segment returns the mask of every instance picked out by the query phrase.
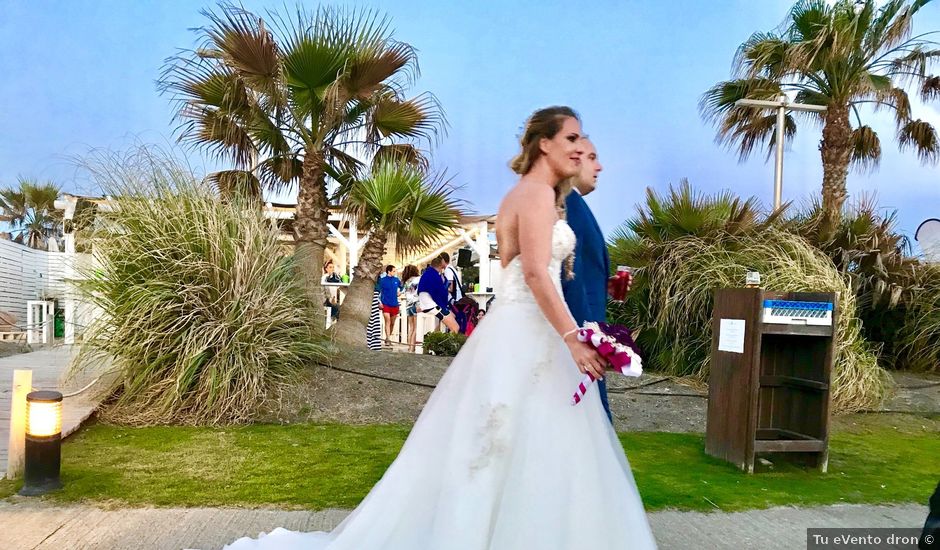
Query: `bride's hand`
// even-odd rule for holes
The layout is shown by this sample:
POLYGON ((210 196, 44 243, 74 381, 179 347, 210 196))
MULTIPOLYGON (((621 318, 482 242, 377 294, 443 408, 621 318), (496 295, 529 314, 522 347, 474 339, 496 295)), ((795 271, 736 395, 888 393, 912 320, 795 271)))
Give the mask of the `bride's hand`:
POLYGON ((579 370, 584 374, 590 373, 595 379, 600 379, 604 377, 606 366, 606 362, 596 351, 593 347, 586 343, 578 341, 574 334, 564 340, 579 370))

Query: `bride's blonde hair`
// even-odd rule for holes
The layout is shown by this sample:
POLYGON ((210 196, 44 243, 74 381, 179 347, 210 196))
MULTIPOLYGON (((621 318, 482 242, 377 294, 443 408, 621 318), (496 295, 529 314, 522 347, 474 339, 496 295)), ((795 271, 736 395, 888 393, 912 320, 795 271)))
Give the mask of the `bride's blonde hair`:
MULTIPOLYGON (((561 129, 566 118, 573 118, 580 121, 580 117, 572 108, 565 106, 552 106, 535 111, 527 120, 520 140, 521 152, 511 160, 510 167, 517 174, 524 175, 529 172, 537 159, 542 156, 540 145, 540 139, 553 139, 561 129)), ((565 201, 567 196, 573 188, 576 181, 575 177, 569 177, 558 183, 555 188, 555 205, 560 219, 566 219, 565 201)), ((564 272, 567 279, 573 279, 574 254, 573 253, 564 260, 564 272)))
POLYGON ((520 176, 528 173, 537 159, 542 155, 539 143, 541 139, 552 139, 561 129, 566 118, 573 118, 580 121, 578 114, 568 106, 552 106, 535 111, 527 120, 520 142, 522 150, 510 163, 511 169, 520 176))

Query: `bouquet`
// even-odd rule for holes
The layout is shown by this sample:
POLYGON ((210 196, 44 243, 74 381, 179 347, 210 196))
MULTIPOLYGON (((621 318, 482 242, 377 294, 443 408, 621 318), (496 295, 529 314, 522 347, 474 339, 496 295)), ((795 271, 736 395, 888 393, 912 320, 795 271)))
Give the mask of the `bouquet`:
MULTIPOLYGON (((612 325, 605 323, 586 322, 577 334, 578 340, 592 345, 598 353, 608 361, 611 369, 624 375, 637 377, 642 374, 642 363, 638 348, 632 338, 630 329, 619 325, 612 325)), ((575 405, 580 402, 595 379, 593 375, 588 372, 578 386, 570 404, 575 405)))

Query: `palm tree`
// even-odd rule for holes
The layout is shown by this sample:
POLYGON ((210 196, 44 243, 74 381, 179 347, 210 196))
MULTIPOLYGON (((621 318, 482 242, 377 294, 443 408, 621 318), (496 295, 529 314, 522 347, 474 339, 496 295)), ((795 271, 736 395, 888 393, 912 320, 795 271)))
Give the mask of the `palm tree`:
POLYGON ((16 236, 13 241, 38 249, 45 249, 49 238, 59 237, 62 229, 62 213, 55 210, 54 203, 60 192, 59 187, 50 182, 43 183, 21 178, 18 182, 18 187, 12 187, 0 190, 0 219, 9 222, 16 236))
MULTIPOLYGON (((913 148, 923 162, 935 162, 940 156, 940 141, 934 128, 926 121, 912 118, 911 105, 906 88, 916 86, 924 101, 940 98, 940 77, 927 74, 928 67, 940 57, 940 45, 922 35, 912 36, 913 17, 929 0, 890 0, 878 9, 874 0, 840 0, 831 6, 826 0, 803 0, 793 6, 785 23, 779 31, 753 34, 738 50, 734 64, 735 79, 718 83, 704 94, 701 104, 703 116, 717 125, 719 142, 736 147, 741 159, 746 159, 755 147, 768 144, 768 153, 774 148, 775 116, 750 109, 735 108, 735 102, 743 98, 773 100, 785 92, 795 92, 797 102, 826 106, 825 113, 806 113, 806 119, 823 127, 820 149, 823 166, 822 201, 827 227, 836 226, 847 195, 846 182, 849 166, 874 169, 880 160, 881 142, 875 131, 861 121, 861 106, 893 110, 900 149, 913 148)), ((796 131, 796 121, 788 115, 786 125, 786 138, 791 140, 796 131)))
POLYGON ((359 346, 365 345, 365 328, 369 317, 374 285, 383 268, 383 258, 389 238, 393 236, 398 253, 407 253, 426 247, 445 233, 459 225, 460 203, 452 197, 452 188, 441 177, 429 178, 421 167, 409 162, 389 161, 380 163, 371 175, 352 184, 345 202, 345 208, 348 214, 357 218, 362 225, 371 228, 370 238, 364 247, 346 296, 336 331, 336 340, 359 346))
POLYGON ((410 139, 434 140, 446 123, 435 97, 426 93, 407 99, 404 94, 418 70, 416 52, 410 45, 393 39, 388 20, 370 11, 347 11, 325 8, 309 13, 300 8, 288 18, 268 11, 267 17, 278 31, 274 34, 265 19, 232 4, 220 4, 218 12, 203 11, 210 24, 198 30, 203 39, 202 46, 168 60, 160 84, 162 91, 171 93, 178 103, 179 139, 234 163, 234 168, 210 175, 221 190, 260 197, 262 188, 277 190, 299 188, 294 228, 299 275, 311 299, 321 303, 320 276, 328 234, 327 223, 329 212, 328 180, 348 184, 362 167, 364 155, 386 156, 390 153, 420 155, 410 139))

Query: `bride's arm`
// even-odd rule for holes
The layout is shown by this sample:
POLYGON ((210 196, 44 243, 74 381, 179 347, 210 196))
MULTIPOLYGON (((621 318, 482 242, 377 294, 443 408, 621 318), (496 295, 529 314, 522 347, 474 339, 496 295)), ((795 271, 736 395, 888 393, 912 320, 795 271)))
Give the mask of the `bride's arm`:
POLYGON ((554 284, 553 277, 548 270, 551 261, 553 228, 557 218, 555 211, 553 189, 540 186, 533 189, 530 206, 522 210, 518 218, 520 257, 524 278, 543 314, 559 335, 563 337, 582 373, 589 371, 597 377, 603 377, 604 362, 589 345, 578 342, 573 332, 578 326, 554 284))

